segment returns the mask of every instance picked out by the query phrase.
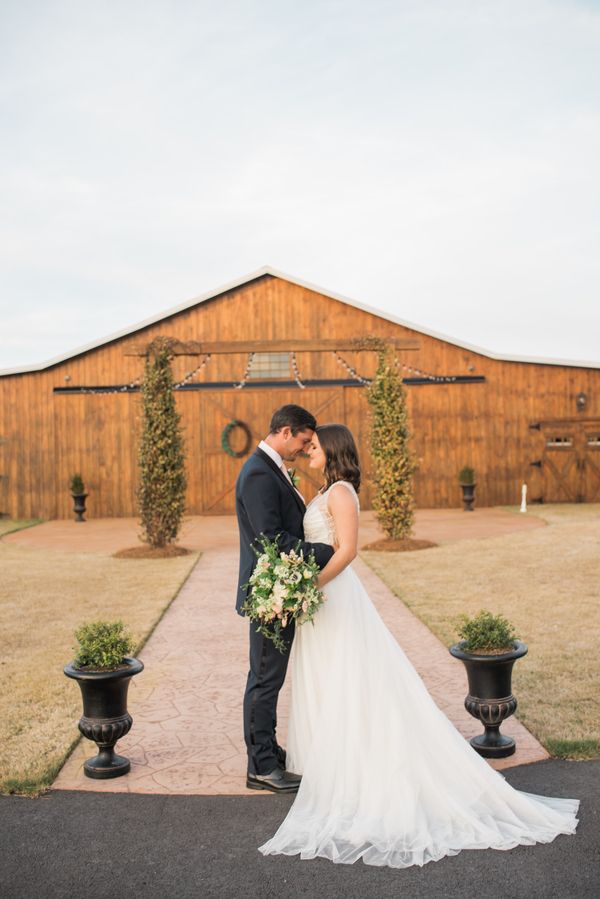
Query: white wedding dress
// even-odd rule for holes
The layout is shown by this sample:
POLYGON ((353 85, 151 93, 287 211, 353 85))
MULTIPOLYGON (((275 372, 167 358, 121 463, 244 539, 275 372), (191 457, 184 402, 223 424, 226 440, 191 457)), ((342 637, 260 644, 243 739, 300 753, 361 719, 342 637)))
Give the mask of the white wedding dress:
MULTIPOLYGON (((299 791, 289 813, 272 839, 259 848, 263 854, 300 854, 302 858, 323 857, 337 863, 352 863, 361 858, 369 865, 400 867, 424 864, 466 849, 510 849, 518 845, 550 842, 559 834, 574 834, 577 824, 578 800, 536 796, 516 790, 473 749, 437 707, 414 668, 381 619, 351 565, 324 587, 326 598, 313 623, 297 628, 291 655, 292 697, 287 748, 287 769, 303 776, 299 791)), ((312 542, 334 542, 333 520, 327 509, 328 490, 310 503, 304 518, 305 539, 312 542)), ((350 483, 339 482, 330 489, 349 489, 357 497, 350 483)))

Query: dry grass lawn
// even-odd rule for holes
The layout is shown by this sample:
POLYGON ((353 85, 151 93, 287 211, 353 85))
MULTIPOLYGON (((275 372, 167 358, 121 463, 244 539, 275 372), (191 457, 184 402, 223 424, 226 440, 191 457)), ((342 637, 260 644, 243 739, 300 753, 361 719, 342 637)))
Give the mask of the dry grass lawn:
POLYGON ((364 552, 362 557, 416 615, 447 645, 457 641, 454 622, 461 612, 472 614, 483 608, 504 614, 515 624, 519 637, 530 646, 528 655, 516 663, 514 670, 514 691, 519 701, 518 717, 553 754, 577 757, 600 755, 600 543, 600 505, 535 506, 528 514, 540 515, 549 526, 490 539, 447 544, 423 552, 395 554, 364 552))
POLYGON ((26 528, 30 527, 41 522, 41 519, 26 520, 0 519, 0 537, 7 534, 26 528))
POLYGON ((159 560, 123 560, 100 554, 79 554, 32 550, 0 542, 0 656, 2 691, 0 699, 0 788, 4 791, 35 791, 51 782, 78 736, 77 722, 82 712, 79 687, 63 675, 63 666, 74 657, 74 629, 85 620, 123 618, 139 647, 147 638, 195 564, 198 554, 159 560))

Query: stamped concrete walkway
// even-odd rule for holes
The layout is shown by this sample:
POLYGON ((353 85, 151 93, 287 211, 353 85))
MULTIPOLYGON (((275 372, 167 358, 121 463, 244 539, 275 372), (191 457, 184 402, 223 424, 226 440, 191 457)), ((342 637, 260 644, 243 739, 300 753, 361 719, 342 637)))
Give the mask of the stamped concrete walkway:
MULTIPOLYGON (((241 703, 247 670, 247 622, 234 614, 233 605, 237 571, 237 533, 233 518, 191 518, 184 529, 182 544, 203 550, 202 557, 141 654, 146 670, 131 682, 129 707, 134 720, 132 732, 119 743, 118 749, 132 760, 131 774, 111 781, 96 781, 85 778, 81 763, 95 751, 92 743, 82 739, 55 782, 54 789, 167 794, 240 795, 248 792, 245 787, 245 750, 241 730, 241 703)), ((462 666, 450 657, 446 647, 422 624, 364 563, 358 560, 353 564, 385 621, 424 680, 435 701, 467 738, 481 731, 481 726, 465 712, 466 675, 462 666)), ((23 546, 52 547, 61 550, 111 552, 135 542, 136 526, 134 520, 106 520, 77 525, 71 522, 52 522, 3 538, 23 546)), ((452 510, 426 510, 417 514, 416 536, 440 542, 494 536, 514 530, 543 526, 539 519, 494 509, 484 509, 470 515, 452 510)), ((514 716, 502 726, 505 733, 516 737, 518 749, 513 757, 492 764, 500 768, 546 759, 548 754, 514 716)), ((361 545, 377 539, 378 533, 372 514, 364 512, 361 529, 361 545)), ((279 707, 279 737, 285 746, 289 683, 281 695, 279 707)))

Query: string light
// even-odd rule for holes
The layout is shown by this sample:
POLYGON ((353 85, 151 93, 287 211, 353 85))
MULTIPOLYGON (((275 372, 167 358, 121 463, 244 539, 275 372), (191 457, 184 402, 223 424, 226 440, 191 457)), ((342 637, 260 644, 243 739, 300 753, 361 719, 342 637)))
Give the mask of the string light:
MULTIPOLYGON (((97 393, 112 394, 126 393, 139 390, 144 376, 140 376, 129 383, 112 389, 96 388, 78 388, 76 393, 89 394, 95 394, 97 393)), ((188 383, 198 374, 202 371, 211 358, 211 354, 206 354, 200 364, 193 370, 187 373, 181 381, 174 383, 173 388, 175 390, 181 389, 184 385, 188 383)))
POLYGON ((202 371, 211 358, 211 353, 206 353, 201 363, 194 370, 187 373, 182 380, 173 385, 173 389, 179 389, 189 382, 198 374, 202 371))
POLYGON ((456 376, 444 376, 434 375, 412 367, 402 363, 402 368, 404 371, 417 376, 422 377, 435 382, 456 382, 456 376))
POLYGON ((290 355, 291 364, 295 380, 300 389, 306 389, 306 385, 302 382, 296 359, 296 355, 293 350, 290 355))
POLYGON ((345 368, 346 371, 357 381, 361 384, 365 386, 369 385, 371 381, 360 376, 353 367, 348 364, 336 351, 332 351, 333 354, 338 364, 345 368))
POLYGON ((141 376, 127 384, 112 389, 104 388, 77 388, 75 392, 79 394, 94 394, 98 393, 109 394, 127 393, 132 391, 139 390, 142 379, 141 376))
POLYGON ((127 392, 135 389, 139 387, 142 379, 141 376, 128 384, 123 386, 117 390, 109 391, 110 393, 127 392))
POLYGON ((248 380, 250 375, 255 354, 256 353, 252 352, 248 354, 248 359, 245 371, 241 381, 239 383, 231 385, 236 389, 242 389, 246 384, 248 380))
MULTIPOLYGON (((139 390, 144 376, 140 376, 129 383, 112 389, 106 388, 78 388, 76 393, 98 393, 113 394, 124 393, 139 390)), ((412 376, 423 378, 436 383, 451 383, 456 382, 458 376, 441 376, 430 373, 403 363, 399 363, 403 371, 412 376)), ((372 380, 361 376, 337 351, 331 350, 332 354, 339 365, 343 367, 350 376, 364 387, 371 384, 372 380)), ((183 379, 173 385, 174 390, 181 389, 203 371, 206 366, 211 359, 211 353, 206 353, 200 364, 194 369, 188 372, 183 379)), ((299 370, 295 351, 290 351, 289 356, 294 379, 300 389, 306 389, 306 385, 303 381, 299 370)), ((249 352, 245 371, 240 382, 232 385, 236 389, 242 389, 249 380, 255 356, 255 352, 249 352)))
MULTIPOLYGON (((434 382, 441 383, 445 382, 447 383, 456 381, 456 376, 440 376, 415 368, 404 363, 400 363, 403 371, 411 375, 426 379, 434 382)), ((360 383, 364 385, 369 385, 371 380, 361 377, 352 366, 349 365, 336 351, 332 351, 334 356, 339 364, 344 367, 351 376, 360 383)))

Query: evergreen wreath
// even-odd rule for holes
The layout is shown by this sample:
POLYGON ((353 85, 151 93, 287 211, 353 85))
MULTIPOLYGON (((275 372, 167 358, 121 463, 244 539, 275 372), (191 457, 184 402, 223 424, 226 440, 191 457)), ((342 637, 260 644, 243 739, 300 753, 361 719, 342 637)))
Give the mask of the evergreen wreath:
POLYGON ((224 452, 232 458, 241 458, 247 454, 250 448, 252 441, 252 437, 250 429, 244 422, 237 420, 231 420, 225 427, 221 436, 221 445, 224 452), (244 432, 245 438, 245 443, 240 451, 234 451, 231 447, 229 441, 230 434, 235 428, 239 428, 244 432))

